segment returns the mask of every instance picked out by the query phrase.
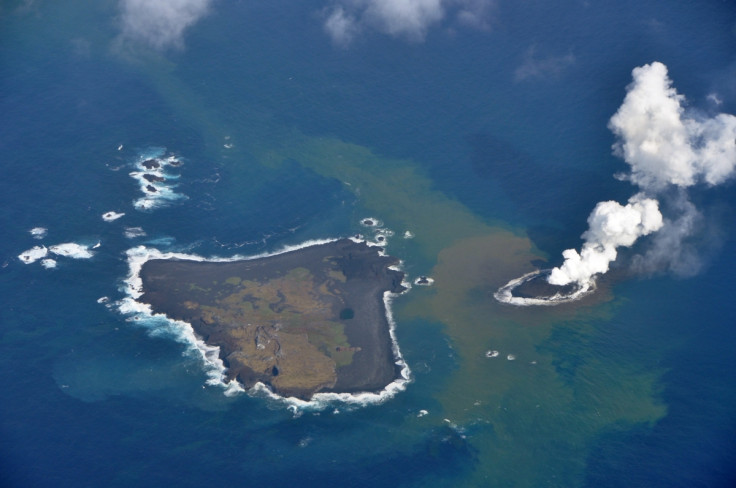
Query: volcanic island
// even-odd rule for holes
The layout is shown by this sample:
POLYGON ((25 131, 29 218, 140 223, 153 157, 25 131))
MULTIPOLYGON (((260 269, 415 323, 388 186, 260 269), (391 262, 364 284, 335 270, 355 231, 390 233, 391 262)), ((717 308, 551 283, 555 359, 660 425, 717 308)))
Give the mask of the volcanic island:
POLYGON ((396 269, 397 259, 382 254, 382 248, 347 239, 340 239, 270 256, 232 261, 199 261, 180 259, 152 259, 145 262, 140 271, 143 295, 137 300, 150 304, 154 312, 191 324, 194 331, 206 344, 219 347, 228 380, 235 379, 247 389, 261 381, 278 395, 309 399, 317 392, 355 393, 379 391, 399 377, 400 369, 395 356, 384 296, 386 292, 397 294, 406 290, 402 283, 404 274, 396 269))

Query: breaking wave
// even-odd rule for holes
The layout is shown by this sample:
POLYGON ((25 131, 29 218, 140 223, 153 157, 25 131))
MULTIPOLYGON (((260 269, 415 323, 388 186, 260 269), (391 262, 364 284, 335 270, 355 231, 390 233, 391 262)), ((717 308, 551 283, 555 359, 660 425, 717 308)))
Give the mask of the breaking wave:
POLYGON ((109 211, 103 214, 102 215, 102 219, 106 222, 111 222, 116 220, 124 216, 125 214, 126 213, 122 212, 109 211))
POLYGON ((21 253, 18 258, 26 264, 30 264, 42 259, 42 265, 47 268, 52 268, 56 266, 56 262, 52 259, 44 259, 51 253, 63 257, 67 257, 75 259, 87 259, 92 257, 94 253, 90 250, 88 245, 80 244, 71 242, 53 245, 48 247, 44 246, 36 246, 21 253))
MULTIPOLYGON (((70 242, 71 243, 64 243, 51 246, 48 248, 49 252, 59 256, 72 258, 75 259, 86 259, 91 258, 94 254, 87 245, 70 242)), ((93 248, 99 247, 97 244, 93 248)))
POLYGON ((124 236, 129 239, 133 239, 138 237, 142 237, 147 235, 142 227, 125 227, 124 232, 124 236))
POLYGON ((38 239, 40 240, 47 236, 48 231, 49 230, 43 227, 35 227, 31 229, 30 228, 29 232, 32 236, 34 239, 38 239))
POLYGON ((178 200, 186 199, 187 196, 174 190, 177 186, 176 181, 180 176, 172 173, 167 168, 178 167, 183 164, 180 158, 173 155, 165 155, 165 150, 161 148, 153 148, 141 154, 135 164, 136 170, 128 174, 138 182, 140 189, 144 196, 135 200, 133 204, 138 211, 148 211, 167 206, 178 200))
POLYGON ((48 253, 48 249, 44 246, 34 246, 34 247, 23 252, 17 257, 26 264, 30 264, 35 262, 40 259, 46 257, 48 253))

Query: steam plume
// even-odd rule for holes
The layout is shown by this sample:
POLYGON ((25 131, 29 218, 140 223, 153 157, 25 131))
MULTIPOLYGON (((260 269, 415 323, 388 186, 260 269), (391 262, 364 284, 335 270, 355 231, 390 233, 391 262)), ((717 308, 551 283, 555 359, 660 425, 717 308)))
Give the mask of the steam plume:
POLYGON ((687 116, 681 104, 686 99, 672 87, 664 64, 656 62, 633 70, 633 81, 622 105, 610 121, 609 128, 620 138, 614 146, 614 153, 624 159, 631 167, 631 173, 627 178, 633 183, 650 192, 658 192, 670 185, 688 187, 702 181, 709 185, 721 184, 733 174, 736 163, 736 117, 729 114, 719 114, 711 118, 687 116))
POLYGON ((564 264, 553 269, 547 279, 551 285, 564 285, 575 282, 580 285, 589 285, 597 274, 605 273, 617 256, 616 247, 631 247, 639 237, 656 232, 661 236, 647 253, 636 258, 635 263, 639 269, 649 269, 668 261, 674 269, 695 269, 694 255, 683 242, 693 231, 699 212, 689 200, 684 189, 700 182, 710 186, 722 183, 733 175, 736 164, 736 116, 721 113, 710 118, 686 114, 682 104, 685 98, 674 89, 664 64, 655 62, 632 70, 633 81, 628 87, 624 102, 609 123, 609 127, 618 138, 613 147, 614 153, 624 159, 631 168, 630 174, 621 176, 639 187, 641 192, 631 198, 625 207, 611 201, 598 203, 588 219, 589 228, 583 235, 585 242, 580 253, 573 249, 563 251, 564 264), (662 218, 656 197, 674 187, 679 187, 678 200, 672 207, 680 212, 671 219, 662 218), (687 262, 673 262, 669 257, 687 262))
POLYGON ((629 247, 641 236, 647 235, 662 228, 663 218, 659 210, 657 200, 646 198, 641 193, 632 197, 627 205, 623 206, 613 200, 598 203, 588 218, 589 228, 582 237, 586 240, 579 254, 574 248, 563 251, 564 262, 562 266, 553 269, 547 279, 550 284, 562 286, 575 282, 585 283, 594 275, 607 272, 610 264, 617 258, 616 248, 622 246, 629 247))

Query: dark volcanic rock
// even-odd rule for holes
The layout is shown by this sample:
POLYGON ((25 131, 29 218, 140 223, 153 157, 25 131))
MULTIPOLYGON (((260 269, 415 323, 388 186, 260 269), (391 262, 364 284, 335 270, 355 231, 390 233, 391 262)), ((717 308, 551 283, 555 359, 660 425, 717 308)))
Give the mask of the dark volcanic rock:
POLYGON ((553 285, 547 282, 548 273, 542 273, 531 278, 514 289, 514 296, 525 298, 542 298, 551 297, 557 294, 563 295, 569 295, 577 289, 578 284, 571 284, 563 286, 553 285))
POLYGON ((148 159, 142 163, 142 166, 147 169, 151 170, 152 169, 157 169, 161 167, 160 163, 155 159, 148 159))
POLYGON ((156 182, 163 182, 167 180, 163 177, 151 174, 144 174, 143 177, 145 180, 151 183, 156 182))

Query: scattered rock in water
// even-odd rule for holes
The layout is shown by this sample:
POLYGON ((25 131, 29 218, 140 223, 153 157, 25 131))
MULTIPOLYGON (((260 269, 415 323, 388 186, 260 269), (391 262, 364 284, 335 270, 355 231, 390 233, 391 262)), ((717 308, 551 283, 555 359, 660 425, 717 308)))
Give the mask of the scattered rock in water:
POLYGON ((161 164, 155 159, 148 159, 141 163, 143 167, 149 170, 161 168, 161 164))
POLYGON ((420 286, 429 286, 433 284, 435 280, 431 278, 423 275, 414 280, 414 284, 420 286))
POLYGON ((374 227, 378 226, 379 222, 377 219, 371 218, 365 218, 360 221, 361 225, 368 227, 374 227))
POLYGON ((163 182, 167 180, 163 177, 157 175, 151 174, 144 174, 142 177, 147 181, 151 183, 156 182, 163 182))

